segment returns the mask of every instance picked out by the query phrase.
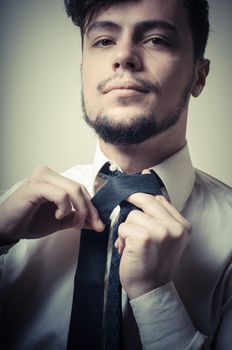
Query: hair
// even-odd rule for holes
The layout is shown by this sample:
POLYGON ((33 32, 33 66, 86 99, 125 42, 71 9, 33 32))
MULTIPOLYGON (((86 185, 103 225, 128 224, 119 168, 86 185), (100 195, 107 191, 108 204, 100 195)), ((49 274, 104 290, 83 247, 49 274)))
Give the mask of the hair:
MULTIPOLYGON (((192 35, 193 39, 194 49, 194 55, 195 59, 203 59, 208 39, 209 31, 209 6, 207 0, 182 0, 187 11, 189 18, 189 22, 192 35)), ((80 27, 82 39, 86 26, 91 19, 93 15, 97 13, 100 9, 104 7, 108 8, 115 4, 125 2, 132 1, 132 0, 64 0, 67 14, 72 20, 74 24, 80 27)), ((141 0, 133 0, 134 2, 141 0)))

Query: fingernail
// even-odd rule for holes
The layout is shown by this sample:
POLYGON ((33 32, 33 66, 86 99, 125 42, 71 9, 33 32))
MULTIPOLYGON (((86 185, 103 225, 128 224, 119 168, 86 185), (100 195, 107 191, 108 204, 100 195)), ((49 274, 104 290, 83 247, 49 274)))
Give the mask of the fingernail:
POLYGON ((64 213, 60 210, 57 210, 55 214, 55 218, 58 220, 60 220, 64 217, 64 213))
POLYGON ((142 174, 150 174, 151 173, 149 169, 144 169, 142 172, 142 174))
POLYGON ((104 223, 99 219, 97 219, 97 229, 98 227, 99 231, 103 231, 105 227, 104 223))

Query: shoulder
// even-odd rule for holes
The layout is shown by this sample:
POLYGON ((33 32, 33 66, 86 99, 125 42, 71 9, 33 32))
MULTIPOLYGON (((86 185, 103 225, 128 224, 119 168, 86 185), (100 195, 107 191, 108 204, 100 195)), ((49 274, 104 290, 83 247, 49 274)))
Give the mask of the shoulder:
MULTIPOLYGON (((68 169, 61 173, 60 172, 61 175, 70 179, 78 182, 82 184, 86 187, 87 187, 91 186, 93 167, 90 163, 89 165, 76 165, 68 169)), ((18 182, 5 191, 0 191, 0 204, 6 200, 9 197, 25 182, 26 178, 18 182)))
POLYGON ((60 175, 62 175, 85 186, 87 188, 88 192, 92 194, 94 178, 93 171, 93 165, 89 164, 85 165, 76 165, 65 171, 60 175))
POLYGON ((227 222, 227 227, 230 234, 232 233, 232 191, 231 187, 217 179, 197 169, 195 172, 196 175, 195 182, 190 198, 190 204, 192 212, 197 216, 199 221, 211 223, 210 225, 212 231, 217 228, 221 227, 220 231, 225 231, 225 228, 222 228, 227 222))
MULTIPOLYGON (((225 184, 200 170, 196 170, 195 182, 191 193, 183 212, 183 216, 191 223, 192 229, 191 237, 186 254, 186 259, 192 259, 194 266, 208 273, 208 278, 211 278, 212 284, 215 283, 215 279, 220 278, 222 272, 229 262, 231 265, 232 243, 232 191, 231 187, 225 184)), ((202 276, 202 272, 198 273, 202 276)))
POLYGON ((205 257, 212 257, 211 261, 215 261, 215 266, 222 266, 227 259, 231 257, 232 247, 232 191, 231 187, 227 185, 207 174, 199 170, 196 170, 196 178, 195 183, 187 204, 184 210, 184 216, 189 220, 192 225, 192 246, 196 248, 197 246, 197 252, 198 262, 202 258, 205 262, 205 257))
POLYGON ((92 165, 88 164, 89 165, 76 165, 64 171, 61 175, 62 175, 75 181, 79 181, 90 177, 92 173, 92 165))
POLYGON ((212 205, 215 205, 215 200, 218 206, 228 206, 232 209, 232 188, 228 185, 213 177, 207 174, 200 170, 196 169, 195 171, 196 177, 195 183, 194 190, 199 197, 200 199, 204 199, 208 204, 212 201, 213 201, 212 205))

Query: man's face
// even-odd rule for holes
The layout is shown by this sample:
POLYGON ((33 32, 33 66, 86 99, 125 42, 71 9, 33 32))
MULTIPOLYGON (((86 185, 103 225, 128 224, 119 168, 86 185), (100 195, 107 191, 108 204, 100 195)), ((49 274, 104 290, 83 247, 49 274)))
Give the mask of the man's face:
POLYGON ((83 82, 83 92, 84 106, 87 121, 92 125, 106 142, 122 144, 139 143, 174 126, 180 118, 186 116, 188 98, 190 94, 194 76, 193 42, 188 21, 187 13, 181 0, 144 0, 136 2, 130 2, 116 4, 108 9, 102 9, 90 22, 84 35, 82 76, 83 82), (122 129, 129 135, 132 127, 132 134, 137 136, 119 141, 122 129), (117 140, 108 134, 118 132, 117 140), (105 124, 107 132, 103 130, 105 124), (144 133, 148 135, 141 136, 144 133))

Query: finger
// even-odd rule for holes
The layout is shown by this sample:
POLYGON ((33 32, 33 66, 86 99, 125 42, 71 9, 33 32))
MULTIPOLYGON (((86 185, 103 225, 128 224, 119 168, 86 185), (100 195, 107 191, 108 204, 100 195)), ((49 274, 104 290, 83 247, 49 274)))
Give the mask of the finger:
POLYGON ((74 197, 74 195, 70 195, 72 205, 76 213, 75 216, 74 222, 74 226, 78 229, 83 227, 85 223, 86 219, 88 215, 88 207, 87 205, 81 188, 79 188, 78 191, 74 197))
POLYGON ((73 225, 75 218, 75 211, 71 211, 70 213, 60 220, 59 221, 59 226, 58 230, 62 230, 73 227, 75 225, 73 225))
POLYGON ((151 174, 151 171, 148 169, 144 169, 142 172, 143 176, 145 174, 151 174))
POLYGON ((45 168, 45 170, 43 173, 43 180, 53 184, 67 191, 71 199, 72 204, 76 212, 75 223, 76 228, 79 228, 83 226, 90 228, 94 228, 96 231, 100 231, 104 230, 104 225, 100 218, 96 208, 92 204, 90 195, 84 186, 55 172, 50 169, 45 168), (85 226, 85 220, 87 221, 85 226))
MULTIPOLYGON (((122 223, 119 227, 119 235, 120 243, 124 246, 124 250, 126 248, 128 253, 133 252, 135 249, 137 252, 141 252, 145 249, 147 249, 148 243, 149 242, 154 241, 154 237, 147 231, 147 229, 141 226, 133 225, 135 224, 124 222, 126 223, 122 223)), ((163 237, 159 237, 157 233, 156 238, 157 243, 163 237)), ((159 226, 160 225, 156 224, 158 229, 157 228, 157 232, 159 232, 159 226)))
POLYGON ((44 182, 55 186, 61 188, 65 191, 69 193, 71 195, 75 195, 75 194, 80 192, 80 189, 85 186, 83 186, 77 182, 62 175, 58 173, 47 167, 37 167, 33 175, 34 176, 36 177, 38 181, 44 182))
MULTIPOLYGON (((160 195, 156 195, 156 199, 160 201, 173 216, 174 217, 178 220, 182 222, 182 218, 183 218, 175 208, 168 202, 164 196, 160 195)), ((142 172, 142 174, 151 174, 151 170, 149 169, 144 169, 142 172)))
POLYGON ((120 225, 119 230, 119 234, 120 238, 125 244, 124 240, 129 238, 138 244, 141 244, 141 242, 147 242, 154 239, 157 243, 161 242, 166 238, 171 236, 175 237, 176 235, 175 223, 171 224, 161 222, 155 219, 150 218, 146 215, 140 212, 138 212, 138 218, 133 222, 126 222, 120 225))
POLYGON ((74 181, 67 178, 54 171, 48 167, 46 166, 39 166, 37 167, 36 167, 32 174, 31 178, 41 182, 51 183, 58 186, 59 188, 62 183, 67 184, 70 182, 74 182, 74 181))
POLYGON ((132 210, 128 216, 126 223, 135 225, 137 227, 141 230, 146 230, 147 234, 156 239, 161 240, 167 237, 179 237, 185 233, 186 229, 185 225, 181 223, 174 218, 170 215, 165 218, 165 220, 161 219, 157 217, 155 218, 143 212, 136 210, 132 210))
POLYGON ((63 189, 61 186, 56 186, 53 184, 34 180, 30 182, 30 184, 34 190, 33 196, 37 196, 37 200, 41 203, 48 201, 55 203, 58 209, 55 212, 55 219, 60 220, 67 216, 73 210, 75 214, 73 218, 73 226, 78 229, 83 227, 85 220, 87 216, 87 207, 83 196, 82 191, 80 186, 78 186, 78 194, 76 190, 76 196, 63 189))
POLYGON ((125 245, 124 246, 124 241, 118 237, 114 245, 116 249, 117 249, 119 254, 122 255, 125 245))
POLYGON ((183 224, 190 229, 190 225, 188 221, 179 213, 177 209, 168 202, 164 196, 156 196, 156 198, 169 212, 176 220, 183 224))
POLYGON ((84 195, 83 190, 83 186, 78 183, 52 171, 53 170, 50 170, 43 174, 43 180, 56 185, 58 187, 63 189, 69 195, 72 206, 75 211, 75 215, 73 225, 78 229, 83 227, 86 219, 88 215, 88 211, 89 209, 87 203, 87 197, 84 195))
POLYGON ((30 194, 29 199, 31 196, 31 202, 35 201, 35 204, 41 204, 47 201, 55 203, 57 207, 55 214, 56 219, 61 219, 69 213, 70 213, 72 209, 69 196, 68 195, 63 189, 58 188, 55 186, 50 184, 33 182, 29 185, 33 187, 33 191, 30 190, 30 194))
POLYGON ((137 193, 130 195, 127 199, 127 201, 142 209, 144 212, 153 217, 157 217, 161 219, 163 218, 164 220, 170 215, 172 215, 166 207, 156 198, 160 196, 154 196, 149 194, 141 193, 137 193))
POLYGON ((88 215, 87 215, 85 227, 88 228, 93 228, 97 231, 103 231, 105 226, 103 222, 102 222, 100 218, 97 210, 94 206, 91 201, 91 198, 88 192, 85 188, 82 188, 83 195, 85 199, 86 205, 88 209, 88 215))

